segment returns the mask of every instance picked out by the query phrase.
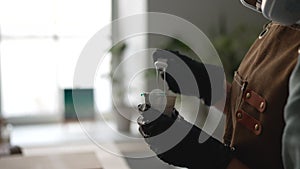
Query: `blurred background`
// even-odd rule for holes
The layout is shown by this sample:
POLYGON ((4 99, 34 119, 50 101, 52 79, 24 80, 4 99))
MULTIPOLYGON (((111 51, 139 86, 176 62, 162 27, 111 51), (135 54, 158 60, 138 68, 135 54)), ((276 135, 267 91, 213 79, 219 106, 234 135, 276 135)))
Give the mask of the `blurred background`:
MULTIPOLYGON (((143 158, 125 158, 130 157, 148 156, 151 152, 141 139, 128 139, 128 137, 139 138, 135 121, 138 115, 134 105, 142 100, 139 94, 143 91, 148 91, 153 88, 155 79, 153 72, 144 72, 136 75, 135 80, 131 78, 134 65, 145 66, 152 64, 151 58, 140 57, 136 56, 134 61, 127 60, 139 50, 150 48, 166 48, 176 50, 191 57, 194 53, 184 44, 173 38, 156 35, 143 35, 131 37, 118 43, 110 49, 108 54, 102 62, 93 84, 73 84, 73 78, 76 64, 82 50, 90 38, 113 20, 136 14, 148 12, 159 12, 172 14, 187 20, 196 26, 206 34, 218 52, 223 64, 228 81, 232 80, 233 71, 236 70, 241 60, 267 21, 259 14, 246 8, 237 0, 220 1, 216 0, 192 0, 188 1, 178 0, 74 0, 0 0, 0 109, 1 141, 0 158, 9 158, 12 153, 8 150, 13 146, 19 146, 24 152, 18 160, 22 160, 26 157, 49 156, 49 152, 59 152, 57 148, 71 146, 69 150, 80 146, 87 151, 101 151, 96 160, 105 168, 173 168, 161 162, 155 157, 143 158), (92 143, 86 135, 87 132, 98 143, 112 145, 117 152, 127 157, 110 155, 100 156, 108 152, 92 147, 86 147, 92 143), (76 108, 76 115, 72 96, 80 99, 76 108), (78 119, 84 123, 83 127, 89 131, 84 133, 78 119), (129 89, 126 79, 134 81, 129 89), (129 61, 120 66, 125 60, 129 61)), ((114 25, 107 37, 107 43, 114 44, 119 36, 126 33, 135 27, 147 31, 150 25, 145 17, 143 22, 135 25, 128 26, 114 25)), ((215 134, 217 138, 221 139, 223 130, 222 122, 215 134)), ((87 156, 76 156, 76 158, 82 158, 93 159, 87 156)), ((175 36, 184 36, 179 32, 173 32, 175 36)), ((76 153, 78 152, 64 150, 63 153, 76 153)), ((205 120, 201 119, 199 125, 203 125, 205 120)), ((185 118, 190 119, 188 113, 185 118)), ((38 158, 29 160, 38 161, 38 158)), ((104 44, 99 44, 100 49, 104 44)), ((10 166, 10 162, 4 164, 10 166)))

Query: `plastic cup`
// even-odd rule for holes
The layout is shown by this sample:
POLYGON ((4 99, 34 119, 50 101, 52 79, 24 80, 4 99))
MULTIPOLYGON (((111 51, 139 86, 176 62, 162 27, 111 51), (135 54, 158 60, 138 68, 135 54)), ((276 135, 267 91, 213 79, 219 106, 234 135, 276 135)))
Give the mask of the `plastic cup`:
POLYGON ((158 110, 159 112, 163 112, 166 115, 171 116, 173 111, 174 105, 175 107, 176 96, 174 95, 168 95, 162 92, 146 92, 141 95, 145 97, 144 98, 145 103, 151 106, 151 108, 158 110))

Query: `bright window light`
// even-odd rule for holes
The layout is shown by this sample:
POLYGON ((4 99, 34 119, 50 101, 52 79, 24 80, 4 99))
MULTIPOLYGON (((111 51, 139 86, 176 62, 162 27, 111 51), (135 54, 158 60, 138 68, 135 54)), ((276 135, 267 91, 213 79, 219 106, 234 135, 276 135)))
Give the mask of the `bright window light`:
MULTIPOLYGON (((25 0, 0 0, 0 30, 1 84, 1 107, 3 116, 8 117, 35 115, 45 115, 62 113, 62 100, 61 88, 73 88, 73 74, 76 63, 81 51, 86 43, 94 34, 111 21, 111 0, 25 0)), ((104 79, 102 88, 107 88, 106 93, 102 94, 109 98, 110 86, 109 79, 104 79)), ((108 65, 106 69, 111 69, 108 65)), ((106 109, 108 103, 105 103, 106 109)))

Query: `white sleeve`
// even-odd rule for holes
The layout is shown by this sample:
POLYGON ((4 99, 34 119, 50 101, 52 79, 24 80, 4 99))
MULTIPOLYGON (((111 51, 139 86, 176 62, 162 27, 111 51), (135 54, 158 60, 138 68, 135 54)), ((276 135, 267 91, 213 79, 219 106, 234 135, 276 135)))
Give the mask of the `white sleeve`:
POLYGON ((285 169, 300 169, 300 56, 299 54, 298 62, 290 78, 289 89, 289 95, 287 103, 285 108, 284 115, 286 126, 285 125, 282 141, 282 153, 283 161, 285 169))

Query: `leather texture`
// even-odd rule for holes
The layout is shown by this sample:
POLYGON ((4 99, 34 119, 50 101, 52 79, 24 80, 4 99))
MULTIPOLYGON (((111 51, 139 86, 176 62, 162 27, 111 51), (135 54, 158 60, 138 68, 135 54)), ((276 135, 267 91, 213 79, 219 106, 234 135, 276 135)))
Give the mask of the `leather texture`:
POLYGON ((226 125, 224 137, 224 142, 236 148, 236 158, 252 169, 263 169, 267 168, 278 169, 283 169, 281 154, 282 143, 281 142, 284 125, 283 113, 288 95, 288 88, 289 78, 294 67, 297 61, 298 51, 300 44, 300 30, 299 26, 282 26, 276 23, 270 23, 265 28, 265 33, 257 39, 244 58, 235 74, 234 80, 231 85, 231 92, 229 98, 229 105, 227 113, 226 125), (238 110, 242 112, 241 120, 237 114, 238 110), (247 91, 253 97, 247 98, 247 91), (261 101, 265 104, 260 108, 261 101))
POLYGON ((261 113, 263 113, 266 108, 266 106, 267 104, 265 99, 254 91, 253 90, 249 90, 245 92, 244 97, 244 101, 252 106, 256 108, 256 110, 260 112, 261 113))

